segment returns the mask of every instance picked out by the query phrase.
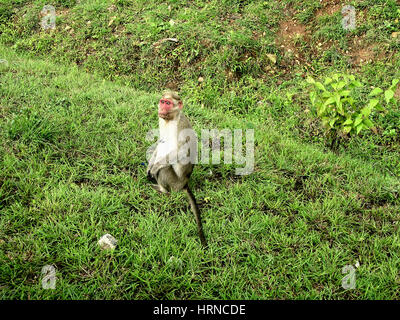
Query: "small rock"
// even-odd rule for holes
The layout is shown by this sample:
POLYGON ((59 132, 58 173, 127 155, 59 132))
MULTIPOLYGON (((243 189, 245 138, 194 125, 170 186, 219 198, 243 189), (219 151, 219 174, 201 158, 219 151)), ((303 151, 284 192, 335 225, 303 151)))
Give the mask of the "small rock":
POLYGON ((204 78, 200 76, 198 79, 198 82, 202 83, 204 80, 204 78))
POLYGON ((111 250, 115 249, 117 244, 117 240, 112 236, 110 234, 106 234, 100 238, 98 242, 98 246, 99 245, 101 249, 106 250, 111 249, 111 250))
POLYGON ((400 33, 400 32, 394 32, 390 35, 394 38, 396 38, 400 33))
POLYGON ((356 261, 355 266, 357 268, 359 268, 360 264, 359 261, 356 261))

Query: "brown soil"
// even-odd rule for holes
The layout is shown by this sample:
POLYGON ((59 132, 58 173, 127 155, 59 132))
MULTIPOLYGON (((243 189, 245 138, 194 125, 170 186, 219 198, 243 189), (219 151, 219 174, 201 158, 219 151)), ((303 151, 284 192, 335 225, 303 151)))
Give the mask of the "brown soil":
POLYGON ((398 85, 394 95, 396 98, 400 100, 400 85, 398 85))
POLYGON ((68 15, 67 14, 69 13, 69 9, 65 9, 63 10, 56 10, 56 16, 68 15))
POLYGON ((294 42, 296 38, 308 37, 309 33, 305 26, 299 23, 294 20, 290 20, 281 22, 276 40, 278 46, 289 52, 296 52, 296 46, 294 42))
POLYGON ((363 47, 356 49, 355 49, 350 52, 351 62, 358 65, 371 62, 375 57, 375 53, 374 51, 375 45, 368 45, 370 46, 363 47))
POLYGON ((341 11, 341 9, 343 6, 343 4, 339 3, 331 3, 326 5, 322 8, 317 10, 315 15, 317 19, 318 18, 322 16, 331 15, 339 11, 341 11))
POLYGON ((368 44, 364 43, 364 38, 354 38, 353 43, 349 49, 349 53, 345 53, 349 56, 351 64, 360 65, 365 64, 377 59, 381 60, 385 58, 385 52, 382 47, 377 44, 368 44))

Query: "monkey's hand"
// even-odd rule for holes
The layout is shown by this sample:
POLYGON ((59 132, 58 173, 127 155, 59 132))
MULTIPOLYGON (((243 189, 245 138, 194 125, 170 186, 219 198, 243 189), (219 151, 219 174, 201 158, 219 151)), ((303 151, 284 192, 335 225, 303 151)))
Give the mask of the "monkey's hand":
POLYGON ((154 171, 152 170, 156 160, 157 156, 157 146, 153 151, 153 152, 149 161, 147 168, 147 178, 152 182, 156 181, 155 176, 152 172, 154 171))
POLYGON ((155 176, 151 175, 150 171, 148 171, 147 174, 147 178, 149 182, 153 183, 157 183, 155 176))
POLYGON ((160 170, 162 169, 170 166, 170 164, 166 163, 162 162, 164 161, 160 161, 155 163, 149 168, 148 172, 148 176, 151 176, 154 180, 160 170))

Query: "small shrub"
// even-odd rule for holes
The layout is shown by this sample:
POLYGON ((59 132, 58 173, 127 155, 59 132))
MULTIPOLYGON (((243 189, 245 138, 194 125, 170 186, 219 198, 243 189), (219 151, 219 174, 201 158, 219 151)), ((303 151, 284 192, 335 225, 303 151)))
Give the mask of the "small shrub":
POLYGON ((310 99, 317 117, 320 119, 328 137, 328 142, 331 149, 336 150, 339 144, 341 137, 346 136, 358 135, 363 129, 370 129, 374 130, 374 124, 370 118, 374 111, 384 111, 382 104, 383 98, 387 104, 391 102, 394 96, 394 89, 399 81, 398 79, 394 79, 390 88, 384 91, 380 88, 376 87, 369 93, 368 98, 356 94, 356 88, 363 88, 363 84, 352 75, 339 74, 335 74, 331 77, 327 77, 323 83, 316 81, 310 76, 306 80, 313 88, 310 93, 310 99))

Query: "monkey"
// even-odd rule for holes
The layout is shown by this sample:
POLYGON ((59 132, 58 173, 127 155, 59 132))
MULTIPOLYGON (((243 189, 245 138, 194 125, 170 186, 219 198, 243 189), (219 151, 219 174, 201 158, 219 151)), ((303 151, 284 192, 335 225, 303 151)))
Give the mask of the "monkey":
POLYGON ((197 156, 197 142, 195 134, 189 121, 182 111, 183 103, 181 99, 177 93, 172 91, 165 91, 159 102, 158 109, 160 138, 155 149, 150 158, 147 169, 147 177, 150 182, 153 182, 152 187, 160 193, 168 194, 172 191, 179 191, 183 190, 187 195, 191 209, 195 217, 198 232, 202 246, 206 248, 207 244, 203 230, 200 211, 195 198, 188 184, 193 170, 194 164, 193 156, 197 156))

